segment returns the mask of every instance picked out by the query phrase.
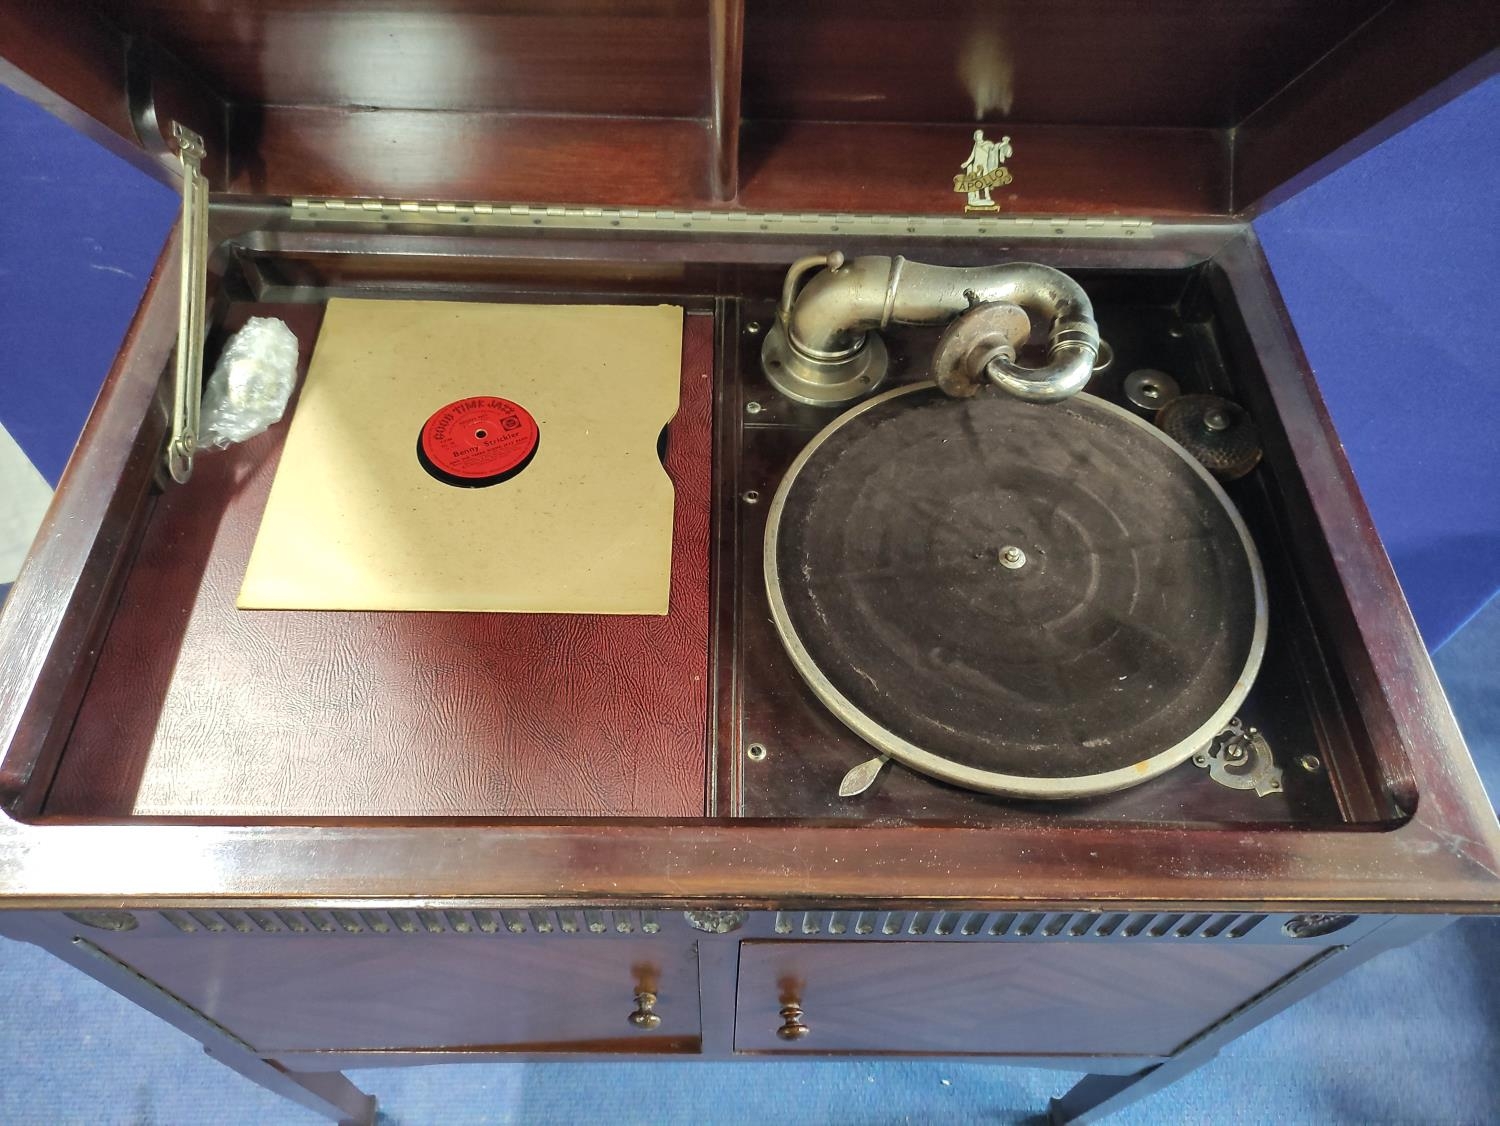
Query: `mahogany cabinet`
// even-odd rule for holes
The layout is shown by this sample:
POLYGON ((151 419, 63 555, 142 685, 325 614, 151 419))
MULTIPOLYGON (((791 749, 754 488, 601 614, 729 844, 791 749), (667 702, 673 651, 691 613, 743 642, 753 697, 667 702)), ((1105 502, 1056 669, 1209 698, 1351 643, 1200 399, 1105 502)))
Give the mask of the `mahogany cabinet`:
MULTIPOLYGON (((40 943, 204 1041, 209 1050, 254 1078, 326 1083, 340 1069, 445 1061, 668 1056, 727 1059, 849 1054, 978 1058, 1163 1080, 1213 1055, 1218 1045, 1376 951, 1430 929, 1433 923, 1364 917, 1253 912, 830 910, 763 911, 534 908, 215 908, 12 913, 5 918, 6 933, 40 943)), ((326 1109, 357 1120, 361 1097, 340 1082, 326 1109)))
MULTIPOLYGON (((963 1056, 1089 1073, 1052 1107, 1059 1121, 1097 1118, 1172 1081, 1281 1008, 1381 951, 1500 904, 1500 834, 1256 243, 1249 216, 1495 69, 1500 8, 1472 3, 1227 4, 1209 20, 1192 4, 743 5, 735 0, 407 4, 399 12, 290 0, 230 13, 198 0, 71 0, 52 6, 0 1, 0 77, 193 200, 160 262, 0 622, 0 932, 36 943, 200 1039, 215 1059, 333 1119, 369 1123, 375 1110, 341 1069, 438 1061, 602 1057, 774 1060, 811 1055, 963 1056), (1027 259, 1067 271, 1088 291, 1116 361, 1089 390, 1117 397, 1123 371, 1149 367, 1240 403, 1259 428, 1262 463, 1229 490, 1264 559, 1271 611, 1266 663, 1241 714, 1271 741, 1284 782, 1263 795, 1223 786, 1190 762, 1135 788, 1078 802, 1013 801, 960 789, 890 765, 865 794, 841 795, 840 780, 871 753, 802 684, 773 632, 759 564, 768 497, 831 413, 778 396, 757 359, 789 263, 833 250, 968 266, 1027 259), (280 316, 298 336, 305 367, 330 297, 675 303, 686 309, 680 407, 661 444, 676 496, 670 611, 663 619, 237 611, 233 603, 287 426, 184 467, 171 455, 174 395, 196 391, 197 295, 208 363, 249 315, 280 316), (954 189, 977 121, 1014 148, 990 211, 954 189)), ((936 327, 889 333, 893 383, 924 380, 936 327)))

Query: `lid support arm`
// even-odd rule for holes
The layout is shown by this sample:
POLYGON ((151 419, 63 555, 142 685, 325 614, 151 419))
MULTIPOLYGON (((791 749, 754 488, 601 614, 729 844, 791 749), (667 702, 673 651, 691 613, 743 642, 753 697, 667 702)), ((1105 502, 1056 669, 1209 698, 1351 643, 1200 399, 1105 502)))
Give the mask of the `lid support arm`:
POLYGON ((734 200, 738 193, 743 47, 744 0, 712 0, 710 7, 710 82, 711 198, 718 203, 734 200))
POLYGON ((201 168, 206 151, 200 135, 174 121, 172 131, 182 169, 182 191, 179 317, 173 388, 171 428, 166 453, 166 465, 173 480, 184 484, 191 476, 198 436, 201 399, 205 318, 208 233, 208 185, 201 168))

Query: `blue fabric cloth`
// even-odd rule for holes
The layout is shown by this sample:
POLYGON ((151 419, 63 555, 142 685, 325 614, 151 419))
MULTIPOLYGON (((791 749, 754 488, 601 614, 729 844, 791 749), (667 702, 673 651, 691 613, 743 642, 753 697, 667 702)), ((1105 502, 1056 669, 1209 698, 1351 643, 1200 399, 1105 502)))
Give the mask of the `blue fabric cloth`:
POLYGON ((1255 225, 1353 468, 1429 648, 1437 648, 1500 587, 1500 380, 1487 330, 1496 320, 1495 290, 1500 282, 1500 223, 1496 217, 1496 182, 1500 180, 1500 80, 1498 76, 1442 108, 1263 215, 1255 225))
POLYGON ((0 88, 0 244, 0 420, 50 485, 56 485, 136 309, 156 259, 179 209, 177 196, 7 88, 0 88))

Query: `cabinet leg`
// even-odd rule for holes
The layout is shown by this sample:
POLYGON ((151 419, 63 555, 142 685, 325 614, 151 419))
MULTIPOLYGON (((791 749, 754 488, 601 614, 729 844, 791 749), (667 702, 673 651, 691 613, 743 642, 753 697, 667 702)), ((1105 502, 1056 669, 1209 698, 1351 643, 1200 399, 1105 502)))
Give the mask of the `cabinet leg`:
POLYGON ((1086 1075, 1062 1097, 1052 1099, 1049 1106, 1049 1116, 1052 1126, 1075 1124, 1079 1126, 1099 1121, 1127 1106, 1160 1090, 1213 1058, 1215 1053, 1201 1055, 1188 1053, 1129 1075, 1086 1075))
POLYGON ((345 1126, 374 1126, 376 1110, 376 1098, 362 1092, 341 1072, 297 1072, 279 1064, 236 1049, 225 1050, 214 1045, 205 1045, 204 1051, 212 1058, 268 1090, 294 1101, 345 1126))
POLYGON ((1329 946, 1313 954, 1308 962, 1179 1049, 1171 1059, 1127 1076, 1088 1074, 1060 1098, 1051 1100, 1049 1111, 1052 1124, 1095 1122, 1165 1087, 1213 1059, 1224 1046, 1317 989, 1385 950, 1402 946, 1447 925, 1447 920, 1414 917, 1389 920, 1376 932, 1350 947, 1329 946))
POLYGON ((258 1055, 250 1045, 92 942, 77 935, 58 934, 56 917, 17 913, 3 920, 3 933, 12 938, 36 944, 200 1042, 209 1056, 263 1087, 346 1126, 372 1126, 375 1119, 375 1099, 361 1092, 343 1074, 298 1072, 258 1055))

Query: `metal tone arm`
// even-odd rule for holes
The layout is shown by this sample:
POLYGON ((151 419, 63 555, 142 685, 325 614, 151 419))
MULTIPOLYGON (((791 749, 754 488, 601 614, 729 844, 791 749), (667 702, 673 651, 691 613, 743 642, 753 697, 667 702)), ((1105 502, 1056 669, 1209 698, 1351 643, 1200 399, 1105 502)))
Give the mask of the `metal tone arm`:
POLYGON ((768 378, 781 392, 801 402, 834 404, 868 393, 884 378, 887 358, 877 331, 891 324, 944 324, 957 319, 937 351, 948 367, 934 373, 948 394, 972 395, 985 377, 1020 398, 1040 402, 1056 401, 1076 393, 1087 383, 1100 343, 1089 298, 1071 277, 1044 265, 1022 262, 971 268, 937 266, 908 261, 904 257, 866 256, 847 261, 838 254, 798 260, 788 272, 776 325, 766 339, 761 358, 768 378), (1049 336, 1048 363, 1034 370, 1018 365, 1015 354, 1030 334, 1031 323, 1046 324, 1049 336), (827 267, 798 289, 803 276, 821 264, 827 267))

